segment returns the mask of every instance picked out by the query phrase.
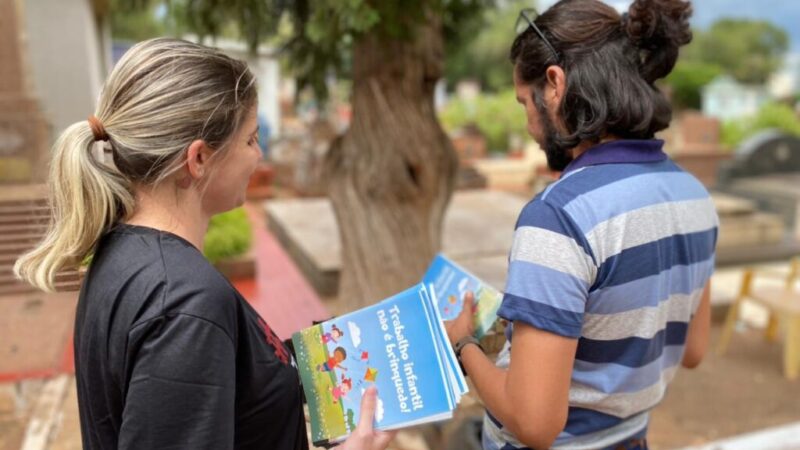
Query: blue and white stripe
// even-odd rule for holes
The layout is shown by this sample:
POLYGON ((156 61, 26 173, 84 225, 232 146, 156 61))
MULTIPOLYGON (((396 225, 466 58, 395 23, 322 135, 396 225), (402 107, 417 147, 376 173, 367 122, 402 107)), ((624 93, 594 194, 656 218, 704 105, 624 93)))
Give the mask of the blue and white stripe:
MULTIPOLYGON (((570 409, 566 427, 556 441, 554 448, 597 448, 617 443, 646 428, 649 410, 660 402, 682 359, 689 324, 713 270, 718 218, 708 192, 695 178, 666 159, 654 162, 652 156, 646 163, 626 162, 590 165, 568 173, 525 207, 518 221, 510 256, 505 298, 498 314, 512 322, 518 320, 553 333, 579 339, 569 396, 570 409)), ((525 447, 488 414, 484 424, 484 449, 508 449, 525 447)), ((511 356, 508 345, 498 359, 498 366, 507 367, 511 356)))

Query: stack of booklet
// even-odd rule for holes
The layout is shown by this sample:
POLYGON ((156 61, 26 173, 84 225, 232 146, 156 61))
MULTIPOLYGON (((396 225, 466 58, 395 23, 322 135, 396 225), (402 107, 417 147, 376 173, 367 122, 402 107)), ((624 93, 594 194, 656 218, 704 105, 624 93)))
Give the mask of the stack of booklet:
POLYGON ((502 300, 502 293, 473 275, 444 256, 439 254, 432 262, 422 281, 433 293, 436 300, 436 305, 443 320, 450 320, 455 319, 463 308, 464 295, 468 292, 472 292, 477 303, 474 316, 475 336, 481 338, 490 332, 497 319, 496 313, 502 300))
POLYGON ((501 294, 443 256, 438 254, 420 284, 369 307, 347 314, 298 332, 292 337, 297 363, 309 409, 313 441, 316 446, 326 446, 342 441, 354 430, 359 417, 361 396, 369 386, 375 386, 379 392, 374 424, 377 429, 389 430, 449 419, 460 399, 468 390, 465 380, 448 339, 443 321, 453 319, 462 310, 465 292, 473 292, 478 301, 475 316, 476 334, 479 338, 492 327, 502 298, 501 294))

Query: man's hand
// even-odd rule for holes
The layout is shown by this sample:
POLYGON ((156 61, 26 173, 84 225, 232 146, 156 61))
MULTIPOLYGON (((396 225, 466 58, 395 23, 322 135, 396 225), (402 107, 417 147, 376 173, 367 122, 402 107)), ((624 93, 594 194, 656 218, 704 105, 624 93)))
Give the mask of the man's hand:
POLYGON ((367 389, 362 397, 359 422, 353 433, 339 446, 335 448, 338 450, 381 450, 385 449, 394 437, 397 431, 378 431, 373 428, 373 422, 377 401, 377 391, 375 387, 371 387, 367 389))
POLYGON ((474 294, 471 292, 467 292, 464 298, 462 310, 454 320, 444 322, 445 327, 450 341, 453 345, 461 339, 474 334, 474 321, 475 305, 474 294))

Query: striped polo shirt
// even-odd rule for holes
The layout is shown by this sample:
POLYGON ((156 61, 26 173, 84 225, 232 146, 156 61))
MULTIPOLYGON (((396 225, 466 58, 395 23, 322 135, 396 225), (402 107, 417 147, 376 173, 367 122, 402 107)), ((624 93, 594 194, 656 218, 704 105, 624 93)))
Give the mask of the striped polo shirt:
MULTIPOLYGON (((598 449, 646 432, 649 410, 660 402, 682 359, 688 327, 704 288, 713 271, 718 220, 709 192, 691 175, 672 162, 662 150, 662 140, 618 140, 594 146, 574 160, 559 179, 527 204, 519 216, 510 255, 505 295, 498 315, 512 322, 521 321, 536 328, 578 340, 569 395, 569 411, 566 425, 552 448, 598 449)), ((512 449, 525 447, 488 412, 484 420, 483 445, 485 449, 512 449)), ((509 341, 497 360, 498 367, 509 366, 512 325, 507 331, 509 341)))

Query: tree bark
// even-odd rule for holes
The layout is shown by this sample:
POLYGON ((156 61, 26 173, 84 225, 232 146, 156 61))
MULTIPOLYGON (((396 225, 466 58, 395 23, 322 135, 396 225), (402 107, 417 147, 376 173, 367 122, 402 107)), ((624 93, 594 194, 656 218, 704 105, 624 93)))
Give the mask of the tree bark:
POLYGON ((450 140, 439 124, 434 107, 433 97, 435 85, 443 72, 443 39, 439 17, 429 13, 427 22, 418 26, 414 38, 406 40, 383 38, 375 33, 366 34, 355 43, 353 64, 352 121, 347 132, 333 142, 325 161, 324 174, 339 226, 342 245, 342 263, 339 296, 348 310, 371 304, 411 286, 419 281, 431 259, 440 248, 443 218, 454 187, 458 161, 450 140))

